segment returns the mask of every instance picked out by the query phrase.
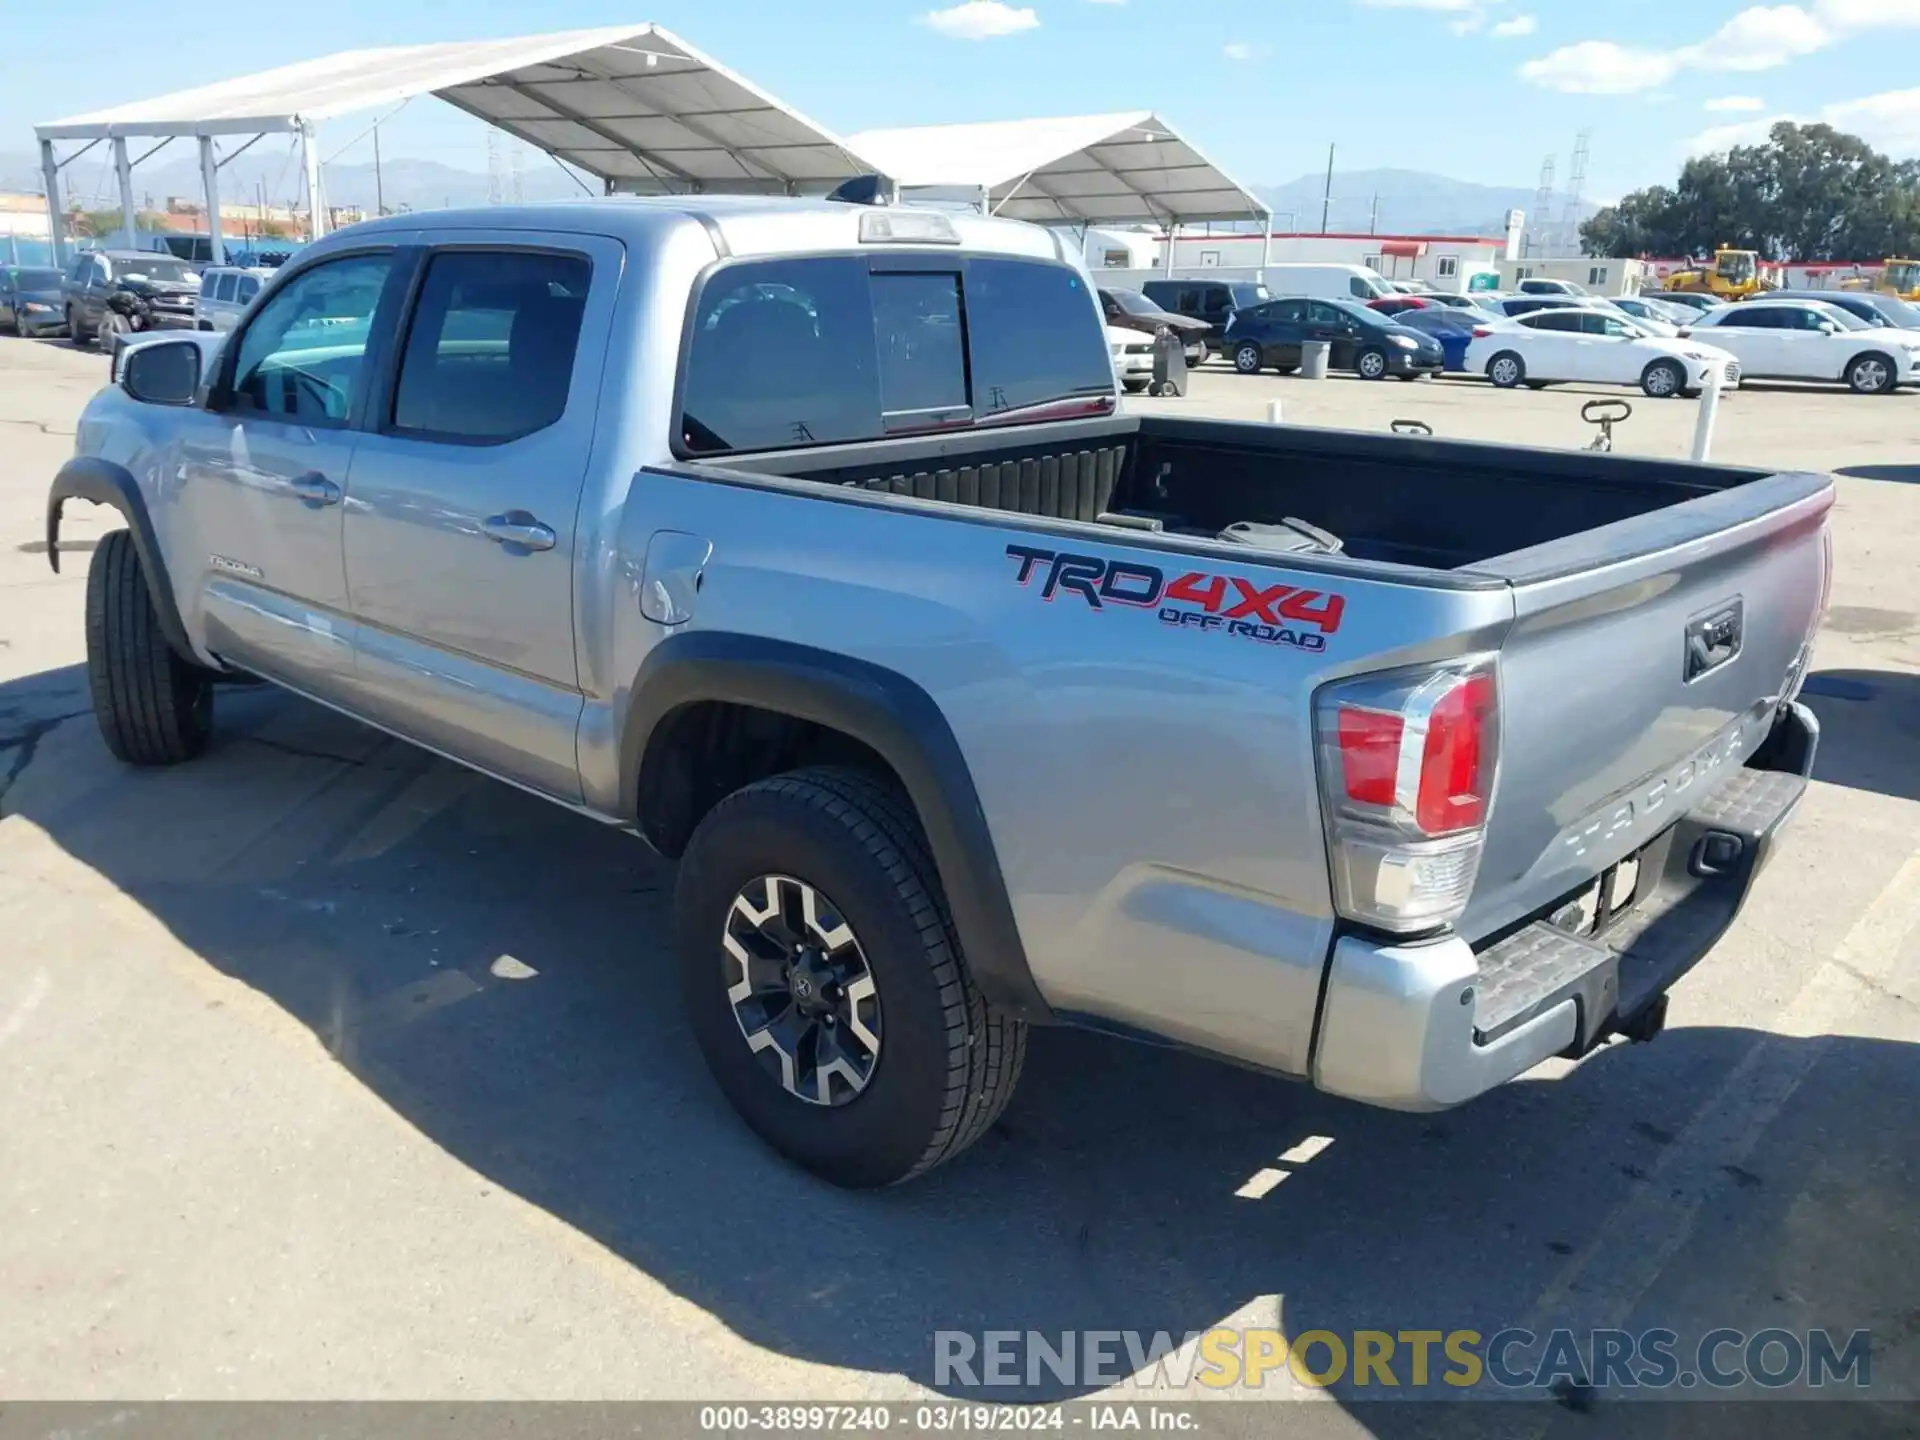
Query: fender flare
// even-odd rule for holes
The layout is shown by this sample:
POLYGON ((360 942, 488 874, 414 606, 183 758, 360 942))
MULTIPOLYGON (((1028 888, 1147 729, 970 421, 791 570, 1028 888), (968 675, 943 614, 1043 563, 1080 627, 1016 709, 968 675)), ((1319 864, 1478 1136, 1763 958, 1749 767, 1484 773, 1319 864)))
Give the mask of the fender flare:
POLYGON ((60 572, 59 531, 65 501, 77 498, 116 509, 125 520, 163 636, 181 657, 199 663, 186 634, 146 504, 133 477, 122 467, 99 457, 73 457, 62 466, 49 489, 46 518, 46 544, 49 563, 55 574, 60 572))
POLYGON ((920 818, 970 973, 986 999, 1001 1010, 1037 1024, 1054 1019, 1032 976, 990 830, 966 761, 938 702, 908 677, 868 662, 799 644, 726 632, 693 632, 668 637, 652 648, 635 679, 621 746, 623 814, 638 817, 642 775, 664 721, 688 704, 730 701, 835 729, 865 744, 893 768, 920 818))

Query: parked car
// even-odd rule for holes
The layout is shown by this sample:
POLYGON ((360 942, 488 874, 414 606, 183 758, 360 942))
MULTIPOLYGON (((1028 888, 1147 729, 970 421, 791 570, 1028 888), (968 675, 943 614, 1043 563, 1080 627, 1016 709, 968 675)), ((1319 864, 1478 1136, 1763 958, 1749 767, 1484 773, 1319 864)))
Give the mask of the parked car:
POLYGON ((1552 294, 1537 295, 1531 294, 1522 294, 1502 297, 1489 303, 1495 313, 1506 318, 1513 318, 1551 308, 1584 308, 1588 303, 1586 298, 1552 294))
POLYGON ((1656 336, 1626 319, 1585 306, 1539 311, 1511 321, 1476 328, 1465 360, 1470 371, 1486 375, 1497 388, 1541 387, 1552 382, 1577 381, 1639 386, 1649 397, 1665 398, 1696 393, 1710 382, 1708 371, 1718 371, 1723 385, 1730 389, 1739 383, 1742 368, 1734 355, 1705 341, 1656 336))
POLYGON ((1486 302, 1493 297, 1493 292, 1481 292, 1471 295, 1435 291, 1422 297, 1430 304, 1485 314, 1494 313, 1486 302))
POLYGON ((1542 277, 1533 277, 1518 281, 1517 288, 1520 293, 1530 295, 1552 295, 1584 297, 1590 294, 1583 286, 1571 281, 1542 277))
POLYGON ((1438 342, 1442 349, 1444 371, 1452 372, 1467 371, 1466 355, 1475 327, 1489 317, 1451 308, 1434 306, 1421 310, 1402 313, 1394 317, 1395 323, 1417 331, 1438 342))
POLYGON ((1867 291, 1844 292, 1805 290, 1785 290, 1767 293, 1766 300, 1800 300, 1830 304, 1871 326, 1920 331, 1920 306, 1886 293, 1867 291))
POLYGON ((97 339, 108 349, 114 336, 151 329, 192 327, 200 274, 190 263, 161 252, 104 250, 79 253, 70 264, 63 280, 63 315, 71 341, 78 346, 97 339))
POLYGON ((1198 281, 1162 279, 1146 281, 1140 289, 1147 299, 1164 310, 1204 321, 1208 329, 1201 338, 1211 352, 1218 353, 1222 349, 1227 323, 1236 309, 1265 302, 1272 294, 1264 284, 1239 281, 1198 281))
POLYGON ((1432 303, 1428 298, 1410 294, 1396 294, 1391 296, 1379 297, 1365 302, 1368 308, 1385 315, 1397 315, 1426 308, 1432 303))
POLYGON ((1727 305, 1728 301, 1706 292, 1661 290, 1653 297, 1666 304, 1679 306, 1700 313, 1710 312, 1727 305))
POLYGON ((9 265, 0 268, 0 328, 18 337, 57 333, 65 327, 60 271, 54 268, 9 265))
POLYGON ((1238 312, 1228 327, 1225 351, 1239 373, 1250 374, 1272 367, 1289 374, 1301 365, 1301 345, 1309 340, 1330 342, 1329 367, 1351 371, 1370 381, 1393 376, 1409 380, 1442 372, 1445 354, 1438 341, 1354 301, 1286 298, 1238 312))
POLYGON ((1874 327, 1826 301, 1786 301, 1770 298, 1724 306, 1700 317, 1691 328, 1691 335, 1735 354, 1748 377, 1842 382, 1858 394, 1891 394, 1902 384, 1914 383, 1920 363, 1920 332, 1874 327))
POLYGON ((264 282, 274 274, 273 269, 214 266, 204 272, 195 298, 194 317, 195 329, 223 332, 230 330, 258 294, 264 282))
POLYGON ((1116 378, 1129 393, 1138 393, 1146 390, 1152 382, 1154 373, 1154 339, 1138 330, 1107 324, 1105 332, 1116 378))
POLYGON ((1613 308, 1630 316, 1641 323, 1653 326, 1654 322, 1677 329, 1691 324, 1697 313, 1689 307, 1673 305, 1660 300, 1642 296, 1612 297, 1610 303, 1613 308))
POLYGON ((1134 330, 1151 336, 1164 327, 1183 338, 1186 362, 1189 366, 1202 364, 1208 355, 1208 338, 1211 328, 1208 322, 1197 317, 1179 314, 1162 308, 1140 291, 1124 289, 1099 289, 1097 293, 1108 326, 1134 330))
MULTIPOLYGON (((1667 992, 1726 932, 1807 787, 1817 727, 1796 699, 1827 590, 1829 476, 1447 442, 1287 426, 1121 413, 1092 285, 1043 229, 990 217, 815 200, 679 195, 654 203, 490 207, 375 219, 317 240, 281 273, 231 334, 143 335, 86 410, 47 500, 47 557, 59 569, 63 506, 79 498, 122 512, 92 552, 84 602, 91 709, 109 752, 136 766, 174 766, 207 752, 223 678, 261 677, 641 838, 677 863, 674 973, 648 975, 630 1003, 657 1006, 673 990, 719 1091, 773 1149, 841 1186, 878 1186, 917 1177, 987 1134, 1016 1087, 1032 1024, 1062 1022, 1159 1039, 1403 1111, 1452 1107, 1540 1064, 1661 1033, 1667 992)), ((1570 1087, 1542 1086, 1526 1125, 1613 1125, 1570 1087)), ((530 910, 569 900, 531 883, 511 898, 530 910)))

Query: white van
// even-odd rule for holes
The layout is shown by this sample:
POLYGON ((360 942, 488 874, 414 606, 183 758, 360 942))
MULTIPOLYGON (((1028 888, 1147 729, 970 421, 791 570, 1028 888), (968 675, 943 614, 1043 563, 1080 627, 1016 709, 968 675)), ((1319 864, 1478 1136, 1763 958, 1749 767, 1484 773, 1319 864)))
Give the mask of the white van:
POLYGON ((1301 297, 1321 299, 1349 299, 1363 302, 1395 294, 1394 288, 1381 276, 1370 268, 1355 264, 1323 263, 1266 264, 1261 271, 1261 278, 1276 297, 1301 297))
POLYGON ((259 292, 264 280, 274 273, 271 269, 216 266, 205 268, 194 310, 195 329, 222 332, 230 331, 259 292))

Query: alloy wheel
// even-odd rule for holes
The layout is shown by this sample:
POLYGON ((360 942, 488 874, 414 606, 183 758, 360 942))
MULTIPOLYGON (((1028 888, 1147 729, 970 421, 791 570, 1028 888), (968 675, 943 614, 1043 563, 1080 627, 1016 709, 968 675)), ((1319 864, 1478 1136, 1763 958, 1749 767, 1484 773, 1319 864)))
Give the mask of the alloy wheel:
POLYGON ((728 980, 728 1000, 743 1038, 766 1070, 789 1093, 808 1103, 831 1107, 850 1103, 865 1090, 878 1064, 882 1033, 881 1010, 873 976, 853 928, 830 899, 805 881, 786 875, 763 875, 742 886, 729 909, 721 938, 728 980))

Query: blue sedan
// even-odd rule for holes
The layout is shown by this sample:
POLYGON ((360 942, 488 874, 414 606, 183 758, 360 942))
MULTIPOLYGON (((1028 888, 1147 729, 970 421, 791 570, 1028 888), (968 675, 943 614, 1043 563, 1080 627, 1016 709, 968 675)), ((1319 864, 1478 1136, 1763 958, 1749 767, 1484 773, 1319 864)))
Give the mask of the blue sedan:
POLYGON ((1471 340, 1474 325, 1489 318, 1480 312, 1458 308, 1429 307, 1424 309, 1405 311, 1394 316, 1394 323, 1422 331, 1441 345, 1444 359, 1443 365, 1445 372, 1466 372, 1466 350, 1471 340))

